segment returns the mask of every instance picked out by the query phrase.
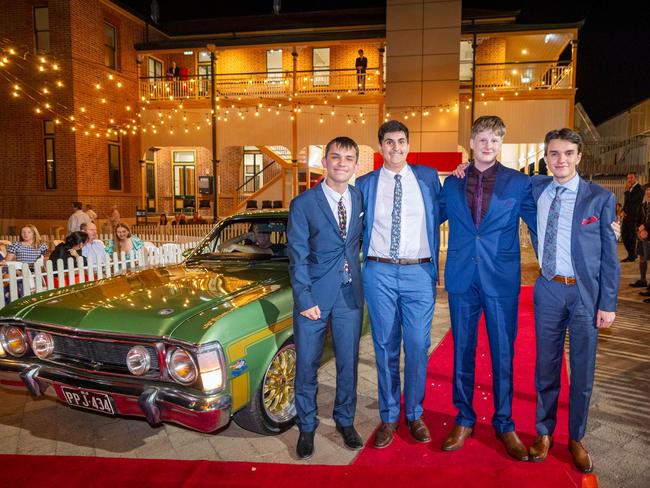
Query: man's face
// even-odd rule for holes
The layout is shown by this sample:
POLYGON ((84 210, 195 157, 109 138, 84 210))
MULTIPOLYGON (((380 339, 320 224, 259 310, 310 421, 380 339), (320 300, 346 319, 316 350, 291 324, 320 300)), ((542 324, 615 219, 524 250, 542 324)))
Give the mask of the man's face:
POLYGON ((380 145, 380 149, 386 168, 395 172, 399 172, 406 164, 406 159, 410 149, 406 134, 402 131, 386 133, 380 145))
POLYGON ((628 186, 631 186, 635 184, 636 182, 636 175, 634 174, 628 174, 626 178, 626 179, 628 186))
POLYGON ((645 199, 646 201, 650 201, 650 187, 649 187, 645 189, 645 199))
POLYGON ((337 145, 332 145, 322 161, 322 165, 327 171, 327 178, 333 182, 340 184, 344 184, 348 182, 357 170, 358 166, 358 160, 356 152, 354 148, 343 148, 337 145))
POLYGON ((489 165, 495 162, 502 146, 503 138, 497 135, 491 130, 484 130, 479 132, 470 139, 470 146, 474 153, 474 158, 475 162, 484 165, 489 165))
POLYGON ((545 159, 548 167, 558 183, 564 183, 572 179, 577 174, 577 166, 581 159, 582 154, 578 152, 578 145, 566 140, 558 139, 554 139, 549 142, 545 159))
POLYGON ((264 229, 257 225, 253 226, 254 239, 257 245, 262 248, 266 248, 271 245, 270 232, 268 229, 264 229))
POLYGON ((97 239, 97 228, 95 224, 94 223, 90 223, 86 225, 86 231, 89 237, 89 242, 91 242, 97 239))

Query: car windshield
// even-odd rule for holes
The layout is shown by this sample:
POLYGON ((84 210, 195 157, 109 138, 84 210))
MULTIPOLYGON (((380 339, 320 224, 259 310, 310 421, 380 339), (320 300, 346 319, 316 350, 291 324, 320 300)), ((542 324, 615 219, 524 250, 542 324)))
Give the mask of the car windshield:
POLYGON ((190 259, 223 259, 287 259, 286 219, 279 219, 237 219, 227 220, 215 230, 213 234, 206 238, 192 254, 190 259))

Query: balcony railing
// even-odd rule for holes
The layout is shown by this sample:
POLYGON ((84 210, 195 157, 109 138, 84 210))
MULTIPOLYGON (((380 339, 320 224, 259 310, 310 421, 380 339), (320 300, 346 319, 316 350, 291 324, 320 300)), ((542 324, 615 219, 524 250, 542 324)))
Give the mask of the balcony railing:
MULTIPOLYGON (((218 97, 276 98, 327 95, 383 93, 385 84, 378 68, 368 69, 363 77, 353 69, 296 71, 294 76, 294 71, 227 74, 215 74, 215 92, 218 97)), ((180 79, 174 79, 155 77, 140 77, 140 96, 145 100, 209 99, 211 92, 211 78, 206 75, 195 75, 180 79)))
MULTIPOLYGON (((572 89, 572 74, 573 66, 571 62, 539 61, 538 62, 520 63, 476 64, 476 90, 516 90, 521 91, 529 89, 533 90, 568 89, 572 89)), ((464 88, 470 87, 473 81, 469 80, 460 80, 464 88)))

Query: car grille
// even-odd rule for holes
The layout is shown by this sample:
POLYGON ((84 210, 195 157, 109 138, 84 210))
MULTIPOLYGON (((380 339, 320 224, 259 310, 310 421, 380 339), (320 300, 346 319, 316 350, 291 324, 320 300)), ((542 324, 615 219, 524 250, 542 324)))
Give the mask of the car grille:
MULTIPOLYGON (((93 371, 123 374, 131 374, 126 364, 127 353, 134 345, 141 345, 148 351, 151 365, 149 372, 144 377, 159 376, 159 366, 157 350, 154 346, 140 343, 128 343, 94 340, 90 338, 82 338, 54 333, 50 333, 54 342, 54 351, 51 357, 46 361, 58 364, 67 364, 93 371)), ((32 337, 37 331, 29 328, 29 332, 32 337)))

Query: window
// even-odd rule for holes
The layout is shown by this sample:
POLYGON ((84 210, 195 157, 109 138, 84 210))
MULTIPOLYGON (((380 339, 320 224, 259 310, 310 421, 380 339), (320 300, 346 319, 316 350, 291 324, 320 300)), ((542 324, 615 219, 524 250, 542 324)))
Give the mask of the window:
POLYGON ((117 34, 115 27, 114 27, 109 24, 105 23, 104 26, 104 58, 105 66, 113 69, 117 69, 117 50, 116 46, 117 34))
POLYGON ((314 77, 313 86, 326 86, 330 84, 329 76, 330 62, 330 48, 313 48, 313 65, 314 77))
POLYGON ((281 49, 277 50, 267 50, 267 69, 268 79, 270 83, 282 83, 282 50, 281 49))
POLYGON ((244 146, 243 163, 243 192, 252 193, 258 190, 263 184, 263 176, 261 172, 263 168, 263 154, 254 146, 244 146))
POLYGON ((45 182, 46 189, 56 189, 56 167, 54 137, 54 129, 55 125, 53 121, 49 120, 45 120, 43 123, 44 143, 45 182))
POLYGON ((460 81, 471 81, 473 76, 473 49, 471 40, 462 40, 460 44, 460 71, 459 73, 460 81))
POLYGON ((148 77, 152 79, 152 80, 157 78, 162 80, 163 74, 163 66, 162 62, 152 57, 148 57, 148 77))
POLYGON ((194 151, 173 151, 173 171, 174 193, 174 211, 182 211, 184 208, 195 207, 196 203, 195 165, 195 155, 194 151))
POLYGON ((121 153, 121 147, 119 134, 115 134, 111 132, 108 145, 109 179, 109 190, 121 190, 122 188, 121 153))
POLYGON ((49 7, 34 7, 34 20, 35 42, 35 49, 37 53, 48 53, 50 50, 50 41, 49 18, 49 7))

